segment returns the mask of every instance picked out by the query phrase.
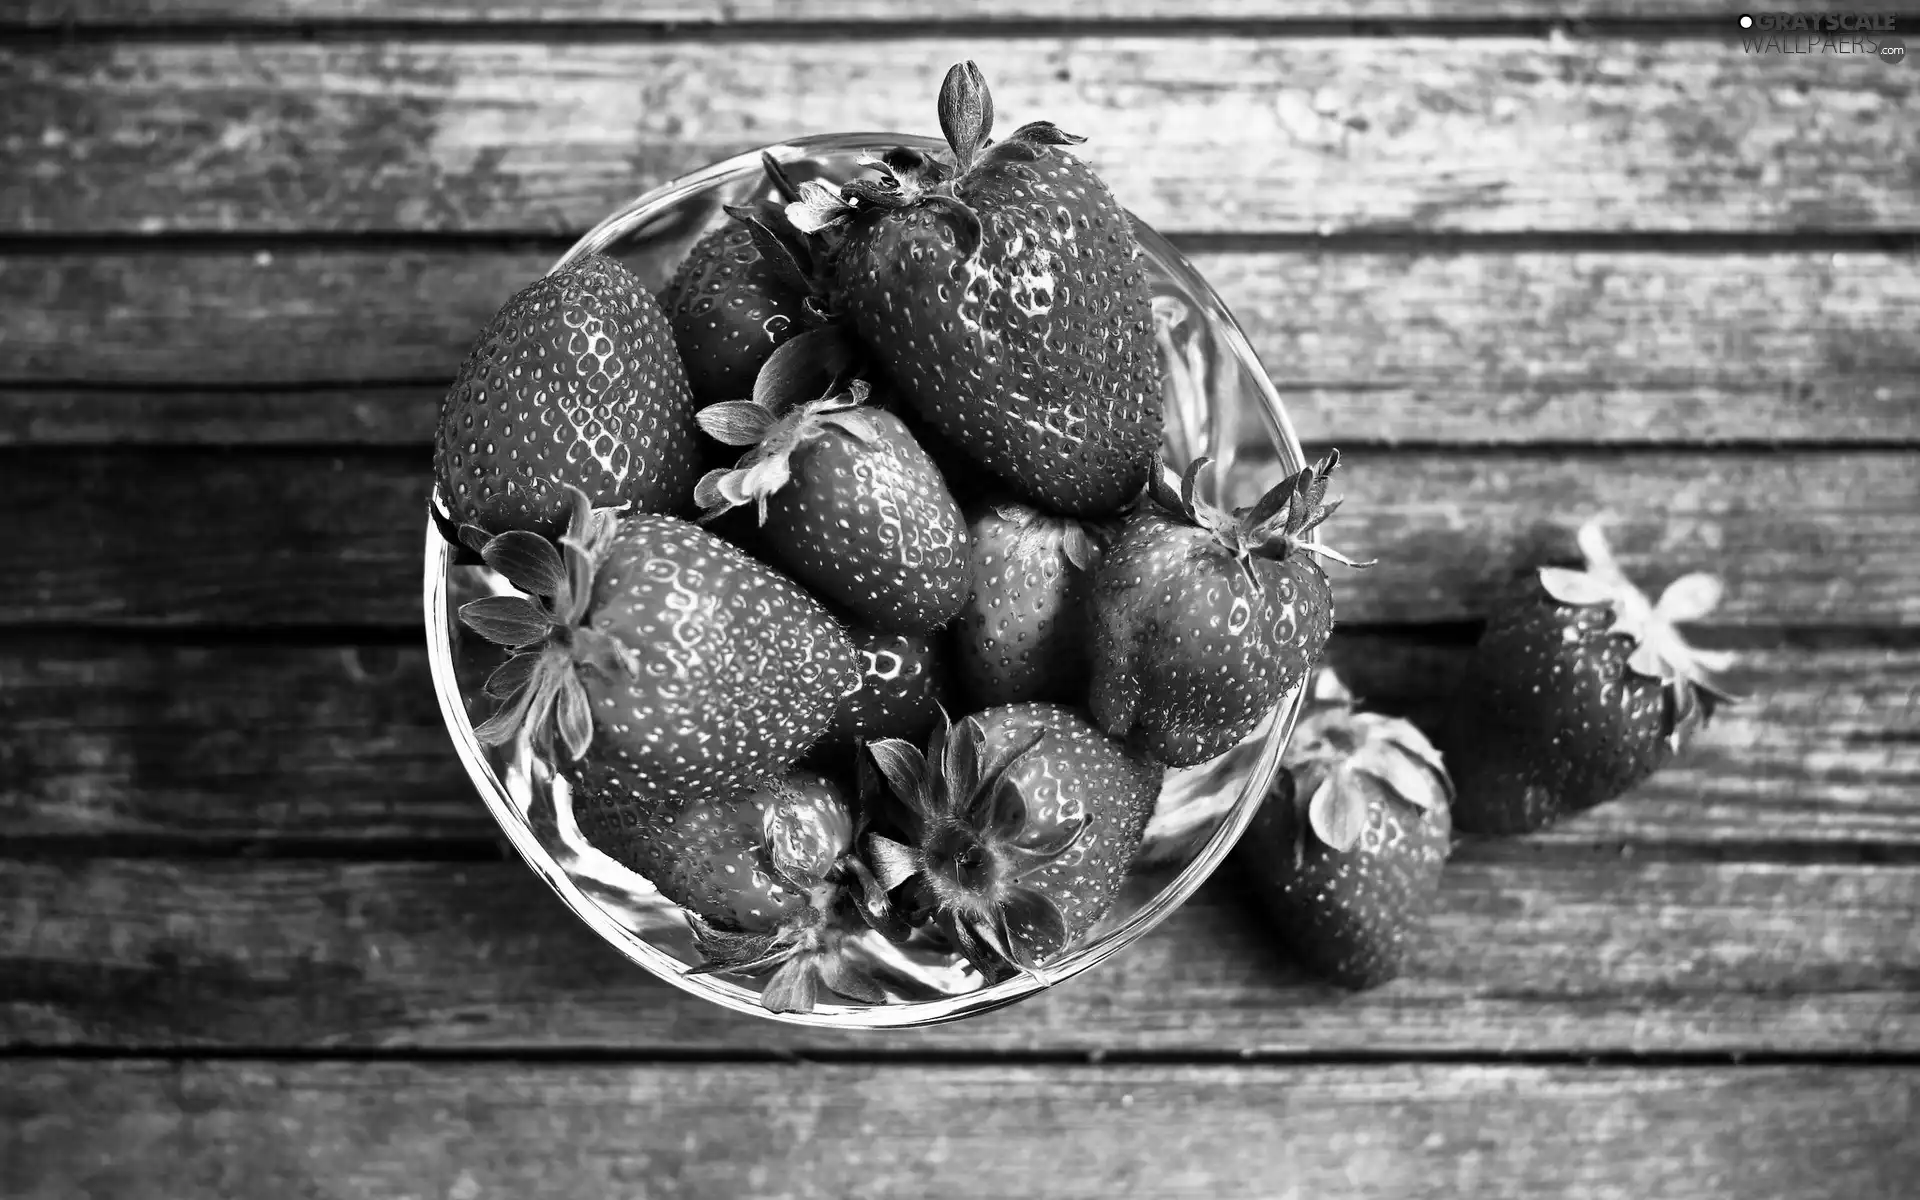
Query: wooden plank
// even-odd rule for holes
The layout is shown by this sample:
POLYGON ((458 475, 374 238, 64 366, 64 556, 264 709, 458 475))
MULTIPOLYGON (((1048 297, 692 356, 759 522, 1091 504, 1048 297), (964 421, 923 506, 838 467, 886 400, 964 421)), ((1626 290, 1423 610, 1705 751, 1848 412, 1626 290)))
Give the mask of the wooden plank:
MULTIPOLYGON (((1451 253, 1264 253, 1196 253, 1194 261, 1231 306, 1308 440, 1427 443, 1817 441, 1920 442, 1920 257, 1893 254, 1451 253)), ((483 324, 509 295, 542 272, 561 251, 412 250, 206 251, 0 257, 0 445, 81 442, 426 444, 443 387, 483 324)))
POLYGON ((1745 53, 1730 22, 1725 38, 1648 41, 1618 38, 918 37, 793 39, 776 33, 740 41, 568 40, 119 41, 37 45, 0 53, 0 91, 18 98, 0 116, 0 218, 8 231, 585 230, 635 194, 715 160, 784 138, 838 130, 933 130, 936 83, 952 62, 972 57, 989 72, 1003 122, 1044 117, 1091 138, 1083 149, 1126 205, 1167 231, 1866 230, 1920 227, 1920 148, 1899 118, 1920 103, 1920 77, 1847 56, 1745 53))
POLYGON ((12 862, 0 883, 0 1040, 32 1047, 457 1050, 603 1047, 629 1053, 800 1050, 1213 1053, 1217 1054, 1803 1052, 1920 1052, 1920 866, 1650 861, 1584 852, 1524 854, 1509 846, 1464 845, 1456 851, 1409 974, 1373 993, 1347 994, 1310 984, 1274 949, 1262 920, 1228 881, 1216 881, 1141 942, 1081 979, 985 1019, 891 1035, 804 1030, 733 1014, 656 981, 603 945, 519 862, 453 864, 94 858, 12 862))
POLYGON ((1447 1065, 1337 1066, 917 1066, 733 1064, 584 1065, 85 1062, 24 1063, 0 1083, 0 1101, 23 1118, 0 1135, 0 1182, 19 1200, 231 1197, 235 1195, 657 1196, 782 1198, 1039 1196, 1101 1200, 1114 1196, 1416 1200, 1480 1195, 1726 1197, 1754 1200, 1893 1200, 1906 1196, 1920 1158, 1920 1071, 1902 1067, 1604 1068, 1447 1065))
MULTIPOLYGON (((115 642, 16 646, 0 653, 0 727, 9 731, 0 778, 0 839, 101 837, 135 841, 410 843, 420 853, 496 835, 451 749, 434 700, 423 651, 410 647, 184 646, 115 642)), ((1626 797, 1562 824, 1534 841, 1569 845, 1855 847, 1883 853, 1920 844, 1920 650, 1781 647, 1746 649, 1727 683, 1752 699, 1721 713, 1684 758, 1626 797)), ((1374 708, 1429 719, 1457 678, 1465 648, 1409 638, 1337 634, 1329 659, 1374 708)))
MULTIPOLYGON (((1920 452, 1684 453, 1535 452, 1484 456, 1380 449, 1352 455, 1344 472, 1338 548, 1382 563, 1363 574, 1335 566, 1339 620, 1425 624, 1480 615, 1510 572, 1598 511, 1614 513, 1614 544, 1627 571, 1654 589, 1688 568, 1723 574, 1728 593, 1714 623, 1760 627, 1910 625, 1920 621, 1920 452)), ((10 455, 0 476, 0 507, 19 522, 0 548, 0 625, 60 623, 417 626, 429 467, 426 455, 395 457, 287 451, 270 454, 85 450, 10 455)), ((1246 503, 1280 474, 1272 460, 1242 463, 1235 474, 1235 503, 1246 503)))
MULTIPOLYGON (((1032 0, 503 0, 24 0, 24 11, 5 20, 27 25, 85 29, 93 25, 174 27, 230 23, 265 26, 330 22, 470 25, 497 23, 527 24, 576 22, 716 26, 877 22, 889 25, 994 21, 1166 21, 1177 26, 1199 21, 1334 21, 1396 19, 1453 21, 1654 18, 1671 20, 1725 18, 1726 4, 1705 0, 1289 0, 1032 0)), ((1854 11, 1847 0, 1810 0, 1794 12, 1854 11)))

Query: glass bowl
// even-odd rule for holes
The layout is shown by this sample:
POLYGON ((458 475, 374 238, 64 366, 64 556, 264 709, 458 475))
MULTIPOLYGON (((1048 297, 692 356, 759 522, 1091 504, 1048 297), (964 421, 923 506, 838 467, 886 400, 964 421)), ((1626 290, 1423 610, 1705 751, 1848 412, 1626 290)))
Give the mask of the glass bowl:
MULTIPOLYGON (((1140 938, 1182 904, 1222 862, 1265 796, 1299 710, 1301 688, 1288 694, 1247 741, 1210 765, 1168 773, 1144 852, 1108 916, 1045 966, 988 986, 964 961, 927 947, 897 947, 870 932, 857 945, 893 976, 914 981, 883 1004, 821 1003, 810 1013, 773 1013, 759 1005, 759 980, 690 972, 702 962, 682 913, 650 884, 586 843, 571 815, 566 783, 526 748, 482 747, 473 730, 489 714, 480 688, 498 652, 457 624, 457 608, 469 599, 512 590, 485 567, 454 566, 449 548, 429 518, 425 554, 425 622, 433 681, 451 738, 489 812, 522 858, 591 929, 626 957, 675 987, 738 1012, 813 1027, 894 1028, 930 1025, 983 1014, 1042 992, 1100 963, 1140 938)), ((1135 217, 1133 224, 1148 261, 1166 383, 1166 455, 1176 471, 1200 453, 1216 460, 1210 483, 1217 504, 1232 467, 1242 419, 1256 415, 1287 474, 1304 467, 1303 453, 1279 397, 1227 308, 1185 257, 1135 217)), ((725 160, 638 196, 580 239, 551 269, 558 270, 587 253, 602 252, 627 263, 656 294, 694 242, 726 218, 722 206, 774 198, 758 150, 725 160)), ((820 135, 764 147, 798 182, 815 177, 842 182, 870 172, 861 158, 899 144, 944 154, 943 142, 890 132, 820 135)))

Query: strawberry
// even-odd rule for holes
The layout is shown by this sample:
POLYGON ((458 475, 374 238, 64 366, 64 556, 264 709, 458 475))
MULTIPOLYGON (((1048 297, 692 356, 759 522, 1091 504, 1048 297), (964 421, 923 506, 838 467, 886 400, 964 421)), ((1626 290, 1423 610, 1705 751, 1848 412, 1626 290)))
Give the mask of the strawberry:
POLYGON ((852 938, 872 925, 897 938, 906 936, 869 871, 851 852, 860 827, 840 790, 823 776, 802 769, 757 781, 729 795, 691 802, 678 809, 641 844, 634 867, 684 910, 705 962, 696 972, 770 975, 761 991, 761 1005, 774 1012, 811 1012, 822 990, 842 999, 877 1004, 887 997, 868 960, 858 954, 852 938))
POLYGON ((1462 831, 1491 834, 1526 833, 1620 795, 1664 765, 1730 696, 1711 681, 1710 672, 1727 669, 1731 656, 1688 647, 1673 624, 1701 619, 1717 604, 1722 587, 1711 575, 1692 574, 1676 579, 1654 604, 1620 570, 1597 523, 1588 523, 1577 535, 1586 563, 1584 571, 1548 565, 1524 577, 1491 615, 1470 659, 1438 741, 1452 766, 1460 798, 1453 815, 1462 831))
POLYGON ((757 400, 726 402, 700 411, 700 427, 727 445, 751 447, 735 467, 714 470, 701 479, 694 495, 710 520, 737 506, 756 505, 760 520, 760 541, 772 557, 817 594, 843 608, 858 625, 882 632, 926 633, 946 623, 965 601, 968 558, 966 524, 936 468, 895 415, 864 405, 867 385, 856 380, 847 392, 796 406, 780 416, 757 400))
POLYGON ((1084 704, 1088 682, 1091 633, 1087 604, 1100 549, 1090 528, 1074 518, 1051 516, 1016 501, 985 508, 970 524, 971 588, 954 630, 958 671, 970 700, 979 707, 1039 700, 1084 704))
MULTIPOLYGON (((699 406, 751 396, 755 378, 774 350, 797 334, 823 324, 825 293, 813 260, 818 243, 792 230, 778 204, 727 208, 730 222, 704 235, 681 262, 660 297, 699 406)), ((762 156, 768 177, 782 202, 798 198, 783 169, 768 155, 762 156)))
POLYGON ((819 880, 851 844, 853 817, 846 799, 829 779, 813 772, 795 768, 782 775, 762 778, 734 791, 684 804, 663 819, 647 839, 635 843, 629 866, 656 885, 664 897, 720 929, 758 933, 771 932, 809 907, 808 886, 796 883, 794 877, 819 880), (775 849, 798 848, 802 853, 775 862, 775 849))
POLYGON ((572 785, 574 813, 589 840, 629 866, 645 855, 644 841, 675 807, 727 794, 790 765, 827 727, 838 704, 859 679, 850 645, 826 610, 800 588, 687 521, 649 513, 616 521, 575 489, 573 523, 559 546, 517 530, 484 542, 480 556, 525 595, 490 596, 461 606, 460 617, 476 632, 517 652, 488 679, 486 690, 506 703, 475 732, 483 744, 502 745, 526 736, 557 765, 572 785))
POLYGON ((1355 990, 1381 985, 1404 971, 1412 942, 1432 905, 1449 848, 1451 787, 1440 756, 1415 727, 1403 720, 1360 711, 1331 671, 1323 669, 1316 678, 1314 699, 1296 725, 1271 791, 1234 851, 1235 864, 1267 912, 1281 941, 1301 965, 1332 983, 1355 990))
POLYGON ((473 525, 491 535, 520 529, 551 538, 558 535, 569 514, 565 488, 580 488, 594 505, 671 513, 688 511, 701 452, 691 393, 667 323, 656 301, 626 267, 595 253, 522 289, 490 320, 459 369, 441 408, 435 443, 435 479, 454 525, 473 525))
POLYGON ((910 405, 974 459, 1038 504, 1073 515, 1099 515, 1119 509, 1144 486, 1160 436, 1160 373, 1145 260, 1125 212, 1091 169, 1059 147, 1084 141, 1042 121, 1023 126, 1002 142, 988 144, 994 107, 978 68, 969 61, 950 70, 940 95, 940 120, 955 160, 952 167, 903 148, 885 153, 881 178, 851 182, 838 190, 819 182, 801 185, 803 199, 787 209, 794 227, 807 231, 836 230, 842 239, 834 256, 835 299, 888 380, 910 405))
POLYGON ((934 923, 984 975, 998 979, 1016 968, 1035 968, 1062 952, 1110 910, 1151 815, 1163 771, 1102 734, 1073 710, 1049 703, 994 707, 952 724, 941 714, 924 753, 904 740, 884 739, 868 744, 870 758, 900 808, 906 842, 870 833, 863 848, 881 887, 908 895, 907 920, 934 923))
POLYGON ((1319 660, 1332 627, 1332 586, 1310 553, 1364 567, 1307 539, 1339 505, 1323 503, 1328 482, 1339 460, 1337 451, 1272 488, 1256 505, 1227 514, 1196 496, 1197 478, 1211 459, 1195 459, 1175 489, 1166 470, 1156 470, 1149 497, 1130 516, 1095 577, 1092 601, 1095 628, 1090 706, 1096 723, 1111 736, 1136 738, 1149 753, 1173 767, 1195 766, 1225 752, 1246 737, 1319 660))
POLYGON ((830 747, 847 747, 859 740, 882 738, 922 739, 934 727, 949 685, 949 666, 943 638, 926 634, 901 634, 854 628, 846 631, 862 670, 858 689, 843 699, 823 742, 830 747))

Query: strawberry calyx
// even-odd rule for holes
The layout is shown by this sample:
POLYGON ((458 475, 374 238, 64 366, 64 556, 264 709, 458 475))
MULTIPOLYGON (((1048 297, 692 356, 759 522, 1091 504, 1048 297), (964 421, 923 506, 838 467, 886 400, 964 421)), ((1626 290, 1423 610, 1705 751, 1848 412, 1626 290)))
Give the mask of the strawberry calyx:
POLYGON ((1718 705, 1737 700, 1712 677, 1731 668, 1735 659, 1731 653, 1693 648, 1678 631, 1677 623, 1701 620, 1717 606, 1724 592, 1720 579, 1705 572, 1688 573, 1670 583, 1654 602, 1626 576, 1610 549, 1600 518, 1585 521, 1575 537, 1586 564, 1584 571, 1550 565, 1537 569, 1541 586, 1555 601, 1578 607, 1609 605, 1613 618, 1605 633, 1627 637, 1634 644, 1626 666, 1637 675, 1658 680, 1674 699, 1674 718, 1668 741, 1676 751, 1693 729, 1709 721, 1718 705))
POLYGON ((788 218, 787 207, 802 199, 801 187, 793 182, 781 164, 769 152, 761 152, 762 167, 777 196, 777 201, 722 206, 729 217, 744 226, 761 258, 770 263, 786 285, 803 298, 807 314, 822 324, 834 320, 830 267, 834 242, 829 230, 801 230, 788 218))
POLYGON ((1297 553, 1314 554, 1360 570, 1375 565, 1375 560, 1358 561, 1319 543, 1313 534, 1339 507, 1342 500, 1324 501, 1331 477, 1340 460, 1339 452, 1333 449, 1325 457, 1275 485, 1254 505, 1227 512, 1205 501, 1199 494, 1200 475, 1214 463, 1210 457, 1196 457, 1178 477, 1159 454, 1148 482, 1147 496, 1169 515, 1208 533, 1241 564, 1256 590, 1264 586, 1251 561, 1256 557, 1279 561, 1297 553))
POLYGON ((1451 805, 1455 794, 1440 753, 1416 727, 1402 719, 1358 710, 1355 698, 1330 667, 1317 670, 1311 694, 1286 748, 1281 767, 1292 775, 1294 802, 1304 809, 1300 840, 1294 847, 1296 864, 1303 862, 1308 834, 1332 850, 1346 853, 1356 846, 1379 805, 1403 805, 1424 819, 1451 805))
MULTIPOLYGON (((806 908, 771 932, 751 933, 721 928, 694 911, 685 913, 704 962, 688 974, 734 973, 754 976, 771 973, 760 994, 762 1006, 774 1012, 811 1012, 824 992, 853 1002, 882 1003, 887 998, 870 960, 857 954, 856 936, 870 928, 899 943, 911 934, 854 848, 867 823, 864 811, 857 819, 844 809, 822 810, 817 807, 779 803, 769 806, 762 833, 769 868, 787 887, 807 897, 806 908)), ((778 795, 785 784, 770 780, 764 786, 778 795)))
POLYGON ((844 391, 781 410, 758 399, 721 402, 701 410, 695 417, 704 431, 726 445, 748 448, 734 466, 711 470, 697 483, 693 499, 703 510, 701 521, 710 521, 736 507, 755 503, 761 524, 766 520, 768 499, 792 482, 792 454, 833 430, 843 433, 864 445, 874 445, 884 436, 871 417, 879 410, 865 405, 871 390, 866 382, 854 379, 844 391))
POLYGON ((933 924, 991 982, 1034 969, 1064 948, 1070 935, 1064 916, 1053 900, 1024 881, 1072 851, 1086 835, 1092 819, 1086 815, 1040 838, 1028 833, 1029 804, 1011 772, 1049 736, 1042 730, 989 756, 984 726, 972 716, 954 725, 942 709, 924 751, 903 739, 881 739, 868 743, 866 756, 903 813, 909 842, 868 833, 862 846, 880 887, 890 894, 906 889, 905 919, 911 924, 933 924))
POLYGON ((485 694, 503 702, 499 710, 473 732, 482 745, 507 745, 524 736, 551 758, 555 732, 569 759, 582 758, 591 742, 592 722, 586 693, 577 670, 592 668, 609 677, 638 675, 638 656, 613 635, 584 625, 595 577, 611 549, 620 509, 594 509, 583 491, 569 485, 573 506, 569 527, 558 545, 528 531, 509 531, 478 543, 478 557, 521 593, 489 596, 463 604, 459 618, 483 638, 516 651, 484 683, 485 694))
POLYGON ((1041 157, 1049 146, 1081 144, 1086 138, 1064 132, 1049 121, 1029 122, 998 143, 990 140, 995 107, 979 67, 971 60, 952 66, 943 82, 938 103, 939 120, 954 160, 953 166, 909 148, 895 147, 860 161, 880 169, 879 178, 857 180, 840 187, 822 183, 800 184, 801 198, 786 209, 793 227, 812 234, 846 224, 866 211, 894 211, 918 204, 942 208, 953 222, 957 246, 963 258, 972 259, 984 241, 984 226, 978 212, 959 198, 956 190, 975 174, 1008 162, 1032 162, 1041 157))
POLYGON ((1096 568, 1103 554, 1102 540, 1111 532, 1071 517, 1055 515, 1018 501, 1007 501, 992 505, 994 514, 1010 527, 1011 539, 1004 551, 1010 563, 1023 569, 1038 566, 1057 571, 1062 563, 1073 570, 1084 574, 1096 568))

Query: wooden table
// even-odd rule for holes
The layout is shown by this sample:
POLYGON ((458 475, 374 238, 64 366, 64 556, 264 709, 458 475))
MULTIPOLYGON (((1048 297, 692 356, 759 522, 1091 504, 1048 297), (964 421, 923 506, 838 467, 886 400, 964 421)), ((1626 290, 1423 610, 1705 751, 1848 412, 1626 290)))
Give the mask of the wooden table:
POLYGON ((1912 1197, 1920 1166, 1920 66, 1837 55, 1744 54, 1725 4, 1706 0, 1006 0, 14 0, 0 21, 0 672, 0 1193, 10 1197, 1196 1196, 1912 1197), (485 316, 616 203, 693 166, 788 134, 848 128, 931 129, 939 72, 963 56, 984 64, 1006 122, 1046 116, 1093 137, 1085 149, 1127 203, 1185 247, 1237 310, 1309 441, 1348 455, 1342 545, 1383 565, 1347 586, 1333 658, 1381 708, 1429 712, 1460 662, 1491 583, 1535 546, 1607 508, 1627 568, 1655 586, 1692 567, 1722 573, 1728 599, 1700 640, 1741 652, 1733 685, 1750 692, 1681 763, 1629 797, 1535 838, 1458 847, 1418 970, 1380 992, 1350 997, 1312 986, 1279 960, 1230 888, 1217 883, 1125 958, 1005 1014, 908 1036, 833 1037, 731 1016, 657 984, 594 940, 497 841, 440 727, 420 643, 419 558, 429 435, 443 385, 485 316))

